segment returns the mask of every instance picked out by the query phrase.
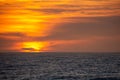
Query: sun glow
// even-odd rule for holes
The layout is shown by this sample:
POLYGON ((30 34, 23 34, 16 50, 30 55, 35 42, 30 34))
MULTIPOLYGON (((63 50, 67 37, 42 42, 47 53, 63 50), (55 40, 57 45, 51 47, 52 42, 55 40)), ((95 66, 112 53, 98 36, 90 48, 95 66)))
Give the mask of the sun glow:
POLYGON ((38 42, 24 42, 23 45, 22 51, 27 52, 41 52, 46 45, 44 44, 46 43, 38 42))

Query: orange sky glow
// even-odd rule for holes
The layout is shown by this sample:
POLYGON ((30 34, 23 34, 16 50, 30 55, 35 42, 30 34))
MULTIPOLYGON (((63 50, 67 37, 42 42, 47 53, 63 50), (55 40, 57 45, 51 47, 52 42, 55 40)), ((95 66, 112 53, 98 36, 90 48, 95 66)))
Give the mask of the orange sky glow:
POLYGON ((0 0, 0 51, 7 51, 34 52, 55 51, 76 51, 87 52, 96 51, 101 52, 108 51, 112 52, 113 51, 120 51, 120 47, 119 43, 120 37, 120 22, 119 24, 120 16, 120 1, 118 0, 65 0, 0 0))

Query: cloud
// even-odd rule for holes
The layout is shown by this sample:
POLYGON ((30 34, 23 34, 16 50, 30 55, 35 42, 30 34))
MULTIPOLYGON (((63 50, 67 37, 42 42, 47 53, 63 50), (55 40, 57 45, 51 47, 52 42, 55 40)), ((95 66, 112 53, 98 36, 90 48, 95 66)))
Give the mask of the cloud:
MULTIPOLYGON (((120 14, 119 9, 120 11, 120 7, 118 1, 114 1, 112 0, 108 2, 109 1, 101 0, 103 1, 91 0, 77 1, 73 1, 71 0, 69 1, 65 3, 64 4, 64 0, 62 5, 62 3, 60 4, 56 4, 58 3, 51 5, 53 4, 46 6, 41 7, 43 8, 34 8, 30 7, 32 8, 27 8, 27 10, 33 10, 31 11, 40 13, 49 14, 56 14, 62 16, 64 16, 60 14, 68 14, 68 18, 69 16, 69 15, 73 14, 79 16, 79 17, 86 16, 107 16, 114 15, 118 15, 120 14), (89 5, 88 3, 89 1, 89 5)), ((49 1, 45 1, 48 2, 49 4, 49 1)), ((50 2, 52 3, 51 0, 50 2)), ((55 2, 54 0, 53 2, 55 2)), ((39 1, 38 2, 39 4, 39 1)))
POLYGON ((49 40, 47 41, 52 40, 75 40, 94 37, 98 36, 102 37, 100 36, 105 37, 109 37, 120 36, 120 27, 119 27, 120 25, 119 20, 120 22, 120 17, 118 16, 114 17, 116 16, 112 17, 93 17, 89 18, 90 21, 90 19, 96 22, 81 22, 81 20, 79 21, 78 19, 77 21, 73 19, 73 21, 69 22, 64 22, 59 24, 55 26, 53 30, 46 36, 40 37, 36 37, 36 40, 42 40, 40 41, 44 40, 42 41, 47 40, 45 41, 49 40))
POLYGON ((3 32, 5 33, 0 33, 0 36, 13 37, 23 37, 27 36, 23 33, 19 32, 3 32))
POLYGON ((36 50, 33 48, 22 48, 22 50, 34 51, 36 50))
POLYGON ((92 20, 91 22, 81 22, 81 20, 82 18, 76 18, 77 20, 69 18, 67 18, 73 21, 64 22, 56 25, 52 31, 46 36, 41 37, 33 37, 34 40, 39 41, 46 41, 51 42, 50 47, 49 45, 50 50, 48 51, 89 51, 102 51, 118 51, 120 50, 120 46, 119 42, 120 38, 120 25, 119 20, 120 22, 120 17, 118 16, 114 16, 110 17, 93 17, 85 18, 83 19, 92 20), (78 20, 80 19, 80 21, 78 20))
POLYGON ((49 8, 45 9, 29 9, 27 10, 32 10, 34 13, 34 11, 37 12, 41 12, 47 14, 58 14, 65 13, 76 12, 80 10, 78 9, 71 9, 59 8, 49 8))
POLYGON ((120 38, 118 39, 102 39, 104 40, 100 39, 92 39, 88 38, 88 39, 82 41, 80 40, 73 40, 69 41, 68 39, 68 41, 64 41, 59 43, 58 41, 58 43, 52 42, 54 43, 50 46, 50 50, 48 51, 57 51, 60 52, 58 51, 62 52, 66 52, 64 51, 71 52, 117 52, 118 51, 119 53, 120 49, 120 43, 119 42, 120 38))
POLYGON ((26 36, 25 34, 18 32, 3 32, 5 33, 0 33, 0 51, 18 51, 19 50, 17 45, 22 42, 23 42, 23 41, 26 36))
POLYGON ((34 13, 38 12, 38 14, 40 13, 44 13, 44 16, 47 15, 55 14, 60 16, 63 17, 67 17, 65 16, 69 17, 72 13, 74 16, 80 17, 85 16, 103 16, 118 15, 120 14, 119 9, 120 11, 119 1, 112 0, 108 1, 103 0, 101 1, 93 0, 89 0, 75 1, 71 0, 67 1, 68 0, 62 1, 51 1, 48 0, 44 1, 30 1, 31 2, 33 3, 29 4, 28 3, 29 1, 18 1, 3 2, 1 6, 0 7, 1 11, 0 14, 4 15, 5 14, 9 14, 9 12, 15 13, 15 11, 19 10, 17 14, 29 14, 28 12, 34 13), (66 15, 61 15, 63 14, 68 14, 66 15), (35 6, 30 6, 30 5, 34 5, 35 6), (89 1, 89 5, 88 3, 89 1), (39 6, 40 5, 42 6, 39 6))
MULTIPOLYGON (((10 50, 14 47, 12 46, 15 46, 16 43, 21 42, 13 39, 11 39, 4 37, 0 37, 0 51, 12 51, 10 50)), ((15 49, 14 48, 14 50, 15 50, 15 49)))

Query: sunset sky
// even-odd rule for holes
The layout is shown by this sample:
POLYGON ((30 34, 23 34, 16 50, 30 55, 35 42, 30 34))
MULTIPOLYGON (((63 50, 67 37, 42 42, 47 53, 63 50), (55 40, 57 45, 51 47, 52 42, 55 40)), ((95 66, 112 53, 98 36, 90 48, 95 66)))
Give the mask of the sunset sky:
POLYGON ((120 52, 120 0, 0 0, 0 50, 1 52, 5 51, 7 52, 11 51, 24 52, 77 52, 120 52))

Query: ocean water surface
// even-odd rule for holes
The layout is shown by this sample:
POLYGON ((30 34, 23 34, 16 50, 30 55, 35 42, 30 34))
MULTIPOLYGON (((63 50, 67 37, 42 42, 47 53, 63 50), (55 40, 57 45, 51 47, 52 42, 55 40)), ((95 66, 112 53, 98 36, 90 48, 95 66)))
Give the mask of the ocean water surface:
POLYGON ((52 52, 33 53, 22 53, 18 52, 14 53, 6 53, 2 52, 4 53, 0 53, 0 80, 120 80, 120 54, 118 53, 68 53, 52 52))

